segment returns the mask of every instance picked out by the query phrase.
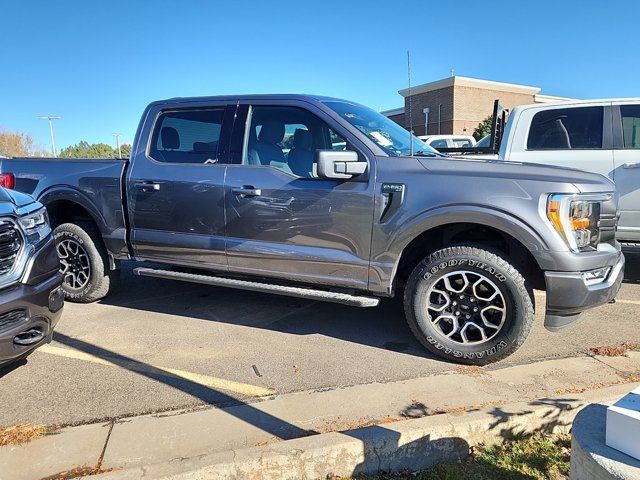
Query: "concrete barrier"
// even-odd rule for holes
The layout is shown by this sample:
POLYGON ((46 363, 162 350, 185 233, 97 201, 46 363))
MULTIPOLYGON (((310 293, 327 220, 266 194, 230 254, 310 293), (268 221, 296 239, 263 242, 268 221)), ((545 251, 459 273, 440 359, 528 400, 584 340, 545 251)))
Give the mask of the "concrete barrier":
POLYGON ((619 451, 609 447, 605 443, 606 405, 600 404, 592 404, 584 408, 575 418, 572 430, 572 444, 570 478, 574 480, 638 480, 640 476, 640 461, 633 458, 619 451))

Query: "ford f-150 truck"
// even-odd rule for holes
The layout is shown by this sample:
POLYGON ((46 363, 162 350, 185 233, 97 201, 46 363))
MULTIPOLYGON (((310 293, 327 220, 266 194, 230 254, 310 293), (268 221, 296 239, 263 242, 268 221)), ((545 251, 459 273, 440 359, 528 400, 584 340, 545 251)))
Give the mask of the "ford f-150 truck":
POLYGON ((0 161, 1 178, 45 203, 55 229, 67 298, 87 303, 106 295, 120 260, 149 261, 167 268, 139 266, 136 274, 317 299, 365 307, 376 306, 382 297, 402 296, 409 325, 423 346, 446 359, 480 365, 506 357, 522 344, 534 320, 533 288, 546 290, 546 327, 554 331, 573 322, 583 310, 612 301, 623 279, 624 258, 615 239, 617 195, 613 183, 601 175, 544 165, 445 158, 387 118, 357 103, 299 94, 168 99, 150 104, 142 115, 129 160, 9 159, 0 161))
POLYGON ((0 367, 26 356, 39 346, 51 341, 54 329, 61 315, 64 301, 64 294, 61 288, 62 278, 59 272, 59 263, 45 208, 28 195, 0 188, 0 367))

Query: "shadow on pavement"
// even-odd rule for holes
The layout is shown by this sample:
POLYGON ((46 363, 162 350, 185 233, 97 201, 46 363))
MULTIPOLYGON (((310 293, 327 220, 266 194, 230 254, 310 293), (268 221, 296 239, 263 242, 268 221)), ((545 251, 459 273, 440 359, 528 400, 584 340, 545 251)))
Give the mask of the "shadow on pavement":
POLYGON ((308 335, 317 334, 399 353, 442 361, 423 348, 411 333, 405 320, 402 303, 392 299, 384 299, 377 308, 361 308, 289 297, 154 278, 133 276, 131 266, 125 264, 116 287, 101 303, 109 305, 159 313, 189 317, 197 319, 264 329, 295 335, 308 335), (244 316, 241 311, 243 306, 255 312, 244 316))
MULTIPOLYGON (((72 338, 58 332, 55 336, 55 340, 64 345, 107 361, 117 366, 179 390, 195 397, 207 403, 215 402, 219 404, 230 405, 244 405, 248 408, 242 410, 242 415, 238 415, 243 420, 280 439, 286 439, 307 436, 318 432, 305 430, 251 406, 222 391, 196 383, 184 378, 173 375, 166 371, 145 363, 84 341, 72 338)), ((230 409, 226 412, 232 415, 237 415, 238 409, 230 409)))

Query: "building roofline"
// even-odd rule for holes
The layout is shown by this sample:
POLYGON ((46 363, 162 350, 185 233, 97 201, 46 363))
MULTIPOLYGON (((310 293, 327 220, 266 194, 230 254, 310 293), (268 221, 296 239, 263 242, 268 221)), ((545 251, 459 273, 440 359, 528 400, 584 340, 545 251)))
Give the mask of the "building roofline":
MULTIPOLYGON (((415 86, 411 88, 411 94, 414 95, 452 86, 462 86, 474 88, 478 88, 492 90, 497 90, 516 93, 520 93, 534 95, 539 93, 541 88, 537 87, 508 83, 485 80, 459 76, 454 76, 415 86)), ((409 94, 409 88, 399 90, 399 94, 406 98, 409 94)))
POLYGON ((576 98, 548 95, 542 94, 534 94, 534 102, 539 103, 553 103, 567 101, 576 101, 576 98))
POLYGON ((402 114, 406 113, 405 112, 405 108, 403 107, 397 107, 399 108, 390 109, 382 111, 380 113, 388 117, 388 116, 392 116, 402 114))

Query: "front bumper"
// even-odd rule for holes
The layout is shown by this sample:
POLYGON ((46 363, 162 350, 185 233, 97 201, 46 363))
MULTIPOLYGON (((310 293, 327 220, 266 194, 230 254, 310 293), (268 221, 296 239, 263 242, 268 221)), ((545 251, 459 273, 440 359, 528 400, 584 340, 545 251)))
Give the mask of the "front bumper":
POLYGON ((613 259, 612 265, 607 277, 603 281, 593 284, 588 284, 583 278, 582 272, 545 272, 546 287, 547 291, 546 295, 547 303, 546 307, 545 326, 549 331, 557 331, 576 321, 581 312, 609 302, 615 298, 623 281, 625 260, 624 256, 618 252, 617 257, 613 259))
POLYGON ((8 286, 0 291, 0 366, 4 365, 24 356, 43 344, 51 341, 54 329, 62 313, 64 296, 61 289, 62 277, 58 272, 58 262, 53 240, 50 240, 34 254, 21 282, 8 286))

